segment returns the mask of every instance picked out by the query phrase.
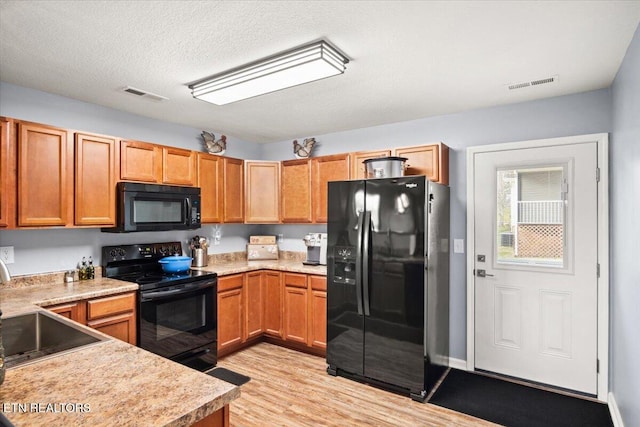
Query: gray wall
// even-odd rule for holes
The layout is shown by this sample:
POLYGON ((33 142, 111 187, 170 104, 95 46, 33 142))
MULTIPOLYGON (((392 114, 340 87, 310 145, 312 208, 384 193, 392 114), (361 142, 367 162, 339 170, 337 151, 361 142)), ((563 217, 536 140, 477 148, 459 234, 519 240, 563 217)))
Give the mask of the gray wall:
MULTIPOLYGON (((441 141, 450 146, 451 229, 451 239, 466 239, 466 148, 471 146, 583 134, 607 132, 611 131, 611 94, 609 89, 596 91, 529 102, 490 108, 381 126, 323 135, 303 135, 298 140, 314 136, 318 142, 312 155, 317 156, 343 152, 425 144, 441 141)), ((466 360, 466 254, 451 254, 451 300, 450 305, 451 345, 450 349, 452 357, 466 360)), ((291 140, 264 145, 262 158, 272 160, 292 159, 293 155, 291 140)), ((288 233, 290 245, 299 244, 306 228, 298 226, 298 230, 288 233)), ((287 229, 287 225, 270 227, 275 233, 287 229)))
MULTIPOLYGON (((324 135, 301 135, 298 139, 314 136, 318 142, 313 156, 343 152, 425 144, 438 141, 446 143, 450 148, 451 226, 451 239, 466 239, 466 147, 487 144, 611 131, 611 90, 604 89, 597 91, 470 111, 461 113, 324 135)), ((186 148, 198 149, 200 130, 161 122, 3 83, 0 87, 0 114, 39 122, 173 145, 181 140, 186 148), (165 131, 155 131, 167 127, 174 138, 164 138, 165 131), (98 120, 86 111, 95 111, 98 116, 108 116, 103 120, 98 120)), ((69 268, 90 250, 94 253, 106 242, 113 242, 112 238, 94 230, 20 230, 1 232, 0 245, 15 245, 18 262, 9 266, 12 274, 23 274, 45 270, 38 266, 46 259, 60 259, 47 267, 48 271, 69 268), (58 250, 67 245, 67 250, 58 250), (36 249, 42 244, 44 249, 36 249)), ((451 254, 451 357, 466 359, 466 297, 465 254, 451 254)), ((247 236, 255 232, 283 234, 282 248, 286 250, 305 250, 301 239, 307 231, 326 231, 324 225, 276 225, 257 227, 223 225, 223 244, 214 251, 242 250, 247 236)), ((270 160, 293 159, 291 140, 256 147, 255 144, 246 143, 249 148, 241 154, 228 149, 229 156, 270 160)), ((142 235, 117 236, 116 243, 139 242, 142 235)), ((157 234, 143 236, 150 241, 160 241, 157 234)), ((171 235, 180 240, 192 234, 176 233, 171 235)))
POLYGON ((640 355, 640 342, 638 328, 640 324, 640 262, 640 56, 640 26, 636 32, 612 87, 613 101, 613 128, 610 150, 610 163, 611 285, 611 388, 626 426, 640 426, 640 365, 637 360, 640 355))

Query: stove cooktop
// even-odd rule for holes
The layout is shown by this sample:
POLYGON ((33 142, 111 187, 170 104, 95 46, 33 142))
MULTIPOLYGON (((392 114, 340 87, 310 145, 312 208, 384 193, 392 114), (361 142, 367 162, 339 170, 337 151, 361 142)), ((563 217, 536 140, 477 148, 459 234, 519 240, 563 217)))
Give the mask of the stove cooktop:
POLYGON ((194 270, 189 270, 185 272, 173 274, 166 274, 161 271, 141 273, 139 272, 113 276, 110 278, 137 283, 140 290, 147 290, 203 280, 209 280, 218 276, 213 272, 194 270))

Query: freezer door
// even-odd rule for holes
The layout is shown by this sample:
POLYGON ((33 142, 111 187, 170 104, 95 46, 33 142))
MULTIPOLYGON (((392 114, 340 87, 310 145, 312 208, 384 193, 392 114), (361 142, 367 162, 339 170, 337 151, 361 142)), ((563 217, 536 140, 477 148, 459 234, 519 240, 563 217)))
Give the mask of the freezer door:
POLYGON ((347 181, 343 182, 328 182, 328 197, 327 286, 327 361, 331 370, 339 369, 357 375, 363 375, 363 352, 364 324, 362 294, 361 245, 365 206, 364 181, 347 181))
POLYGON ((425 177, 409 177, 366 181, 366 209, 370 215, 363 225, 365 239, 369 245, 368 274, 364 273, 363 289, 365 318, 364 361, 364 376, 408 389, 416 394, 424 390, 425 374, 424 326, 425 320, 425 234, 426 226, 425 209, 425 177))

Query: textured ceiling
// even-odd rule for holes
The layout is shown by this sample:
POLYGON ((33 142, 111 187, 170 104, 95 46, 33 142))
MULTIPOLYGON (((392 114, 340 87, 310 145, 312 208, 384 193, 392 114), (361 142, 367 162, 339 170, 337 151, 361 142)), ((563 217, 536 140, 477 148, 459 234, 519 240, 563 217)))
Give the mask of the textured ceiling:
POLYGON ((0 80, 203 130, 216 130, 250 142, 272 142, 321 134, 603 88, 611 84, 640 20, 640 1, 497 1, 442 2, 324 1, 0 1, 0 80), (237 66, 324 37, 352 59, 343 75, 223 106, 212 105, 192 98, 186 84, 237 66), (509 91, 505 85, 557 75, 557 83, 509 91), (121 92, 128 85, 170 98, 158 103, 121 92))

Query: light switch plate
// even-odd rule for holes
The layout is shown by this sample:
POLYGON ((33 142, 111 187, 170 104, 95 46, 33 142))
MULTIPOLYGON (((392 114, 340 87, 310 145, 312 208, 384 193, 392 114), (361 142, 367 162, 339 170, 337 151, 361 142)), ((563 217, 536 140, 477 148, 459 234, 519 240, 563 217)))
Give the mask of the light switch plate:
POLYGON ((14 255, 14 247, 12 246, 6 246, 4 247, 0 247, 0 259, 6 264, 12 264, 15 262, 14 255))
POLYGON ((464 252, 464 239, 454 239, 454 253, 458 253, 463 254, 464 252))

